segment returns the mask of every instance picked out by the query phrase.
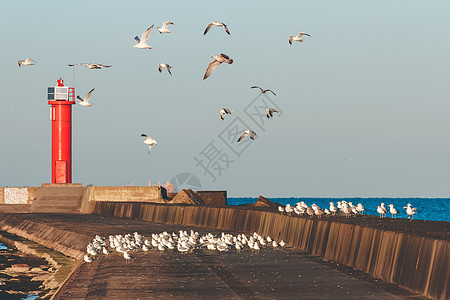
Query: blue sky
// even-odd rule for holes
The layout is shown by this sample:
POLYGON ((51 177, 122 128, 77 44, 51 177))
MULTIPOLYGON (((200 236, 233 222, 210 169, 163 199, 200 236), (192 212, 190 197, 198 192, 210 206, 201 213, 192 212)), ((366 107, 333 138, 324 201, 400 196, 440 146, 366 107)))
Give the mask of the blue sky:
POLYGON ((167 181, 179 173, 188 172, 198 177, 204 189, 227 189, 230 196, 324 196, 449 197, 450 158, 449 95, 450 43, 448 36, 450 5, 448 1, 232 1, 165 2, 133 1, 127 3, 120 1, 10 1, 2 5, 2 26, 0 85, 2 92, 0 115, 0 186, 35 186, 51 180, 49 108, 46 99, 46 87, 54 85, 60 76, 82 96, 95 86, 91 109, 76 105, 73 110, 73 180, 84 184, 105 185, 123 185, 132 181, 139 185, 167 181), (269 97, 283 112, 261 128, 244 112, 259 94, 250 88, 254 84, 277 91, 277 97, 269 97), (258 138, 238 156, 218 137, 237 117, 258 133, 258 138), (193 161, 211 141, 233 161, 213 182, 193 161), (160 26, 165 21, 175 22, 171 34, 160 35, 155 29, 148 40, 153 50, 133 49, 133 39, 151 25, 160 26), (220 65, 205 82, 202 77, 212 55, 225 53, 235 60, 232 65, 220 65), (74 72, 67 64, 81 62, 112 64, 111 69, 95 70, 79 67, 74 72), (231 37, 219 28, 214 28, 204 37, 203 32, 208 22, 221 20, 229 26, 231 37), (303 43, 289 46, 287 37, 302 31, 313 35, 303 43), (158 141, 150 156, 140 137, 140 133, 147 133, 158 141), (28 56, 39 62, 36 66, 19 68, 16 61, 28 56), (160 61, 174 65, 173 76, 157 71, 160 61), (221 123, 218 112, 224 106, 236 111, 221 123))

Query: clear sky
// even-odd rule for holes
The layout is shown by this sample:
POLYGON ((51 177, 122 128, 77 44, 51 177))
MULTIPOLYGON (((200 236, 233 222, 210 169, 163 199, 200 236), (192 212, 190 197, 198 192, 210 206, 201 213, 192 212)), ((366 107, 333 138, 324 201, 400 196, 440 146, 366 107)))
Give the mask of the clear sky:
POLYGON ((7 1, 1 5, 0 25, 2 29, 0 65, 1 106, 0 111, 0 186, 34 186, 51 181, 51 131, 46 91, 60 76, 82 96, 95 86, 91 109, 77 105, 73 108, 73 181, 85 184, 110 185, 162 183, 183 172, 193 173, 201 181, 203 189, 227 189, 229 196, 308 197, 386 196, 391 197, 450 197, 450 54, 450 1, 326 1, 7 1), (278 94, 264 99, 283 112, 259 127, 260 119, 249 113, 261 99, 252 84, 272 89, 278 94), (133 49, 133 39, 151 25, 160 26, 165 21, 173 21, 172 33, 161 35, 155 29, 148 40, 153 50, 133 49), (243 123, 258 133, 256 141, 239 146, 227 141, 234 125, 243 123), (234 59, 233 65, 220 65, 207 80, 201 80, 212 56, 224 52, 234 59), (202 159, 202 151, 212 155, 210 144, 222 152, 210 166, 215 181, 198 166, 194 158, 202 159), (74 71, 66 64, 83 62, 111 64, 111 69, 95 70, 78 67, 74 71), (231 36, 216 27, 203 37, 205 26, 216 19, 228 24, 231 36), (313 36, 302 43, 288 44, 288 36, 307 31, 313 36), (158 141, 149 156, 140 136, 145 132, 158 141), (36 66, 19 68, 16 61, 29 56, 38 62, 36 66), (160 61, 173 65, 173 76, 156 70, 160 61), (223 106, 235 111, 221 123, 218 112, 223 106), (219 175, 217 168, 227 160, 233 161, 219 175))

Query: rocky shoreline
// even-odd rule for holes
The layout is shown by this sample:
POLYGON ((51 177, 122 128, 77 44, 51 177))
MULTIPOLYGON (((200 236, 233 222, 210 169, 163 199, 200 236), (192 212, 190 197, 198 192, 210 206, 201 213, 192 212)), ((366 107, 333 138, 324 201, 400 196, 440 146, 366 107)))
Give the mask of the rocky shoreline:
POLYGON ((72 259, 18 236, 12 235, 6 232, 0 231, 0 242, 5 245, 0 251, 0 299, 50 299, 61 285, 74 266, 76 261, 72 259))

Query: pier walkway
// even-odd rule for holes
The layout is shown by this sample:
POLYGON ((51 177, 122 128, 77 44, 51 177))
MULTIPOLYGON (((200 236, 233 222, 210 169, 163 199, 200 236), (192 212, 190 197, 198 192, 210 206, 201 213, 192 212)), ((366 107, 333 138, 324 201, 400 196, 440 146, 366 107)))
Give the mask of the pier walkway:
MULTIPOLYGON (((250 251, 219 253, 211 253, 206 250, 183 254, 176 252, 161 252, 153 250, 146 252, 133 252, 134 259, 128 263, 119 253, 112 253, 108 256, 102 255, 92 263, 81 262, 57 294, 54 299, 227 299, 401 299, 409 298, 424 299, 395 285, 376 280, 368 275, 348 268, 345 272, 339 271, 337 266, 295 249, 276 250, 263 248, 258 254, 250 251)), ((16 214, 12 215, 0 215, 0 227, 13 233, 33 239, 31 232, 37 233, 34 237, 35 241, 74 257, 80 257, 89 241, 97 234, 104 236, 137 232, 148 236, 154 233, 193 229, 202 233, 208 232, 219 233, 221 231, 175 225, 168 225, 128 219, 104 217, 93 215, 56 214, 16 214)))

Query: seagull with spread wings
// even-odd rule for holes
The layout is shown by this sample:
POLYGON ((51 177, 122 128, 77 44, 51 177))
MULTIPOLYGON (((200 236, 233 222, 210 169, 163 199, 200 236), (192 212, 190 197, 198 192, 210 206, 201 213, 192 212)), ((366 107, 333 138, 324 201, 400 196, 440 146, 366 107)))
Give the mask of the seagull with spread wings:
POLYGON ((204 80, 209 77, 214 70, 216 68, 221 64, 224 62, 231 64, 233 63, 233 59, 230 59, 228 55, 221 53, 223 54, 211 56, 215 59, 208 65, 208 66, 203 79, 204 80))
POLYGON ((270 89, 262 89, 261 87, 257 86, 253 86, 250 88, 254 89, 252 88, 256 88, 260 89, 261 93, 271 92, 272 94, 276 96, 275 92, 274 92, 270 89))
POLYGON ((279 111, 275 109, 271 108, 267 108, 266 111, 266 115, 268 119, 269 119, 273 117, 273 113, 279 113, 279 111))
POLYGON ((85 99, 81 98, 78 94, 77 98, 80 102, 78 103, 83 106, 88 107, 92 106, 93 104, 89 102, 90 97, 92 93, 95 89, 94 87, 93 89, 92 89, 88 92, 84 98, 85 99))
POLYGON ((219 111, 221 120, 223 121, 224 119, 225 114, 232 114, 233 112, 233 111, 227 108, 224 108, 219 111))
POLYGON ((209 23, 206 28, 204 32, 204 35, 206 35, 206 34, 211 28, 213 26, 223 27, 227 34, 230 35, 231 35, 229 30, 226 24, 225 24, 221 22, 215 21, 210 23, 209 23))
POLYGON ((27 66, 35 65, 36 63, 33 59, 26 57, 26 59, 24 60, 18 60, 18 64, 20 68, 22 65, 27 66))
POLYGON ((148 153, 150 154, 152 146, 158 145, 157 144, 156 140, 153 139, 149 136, 145 134, 141 134, 141 136, 146 138, 144 141, 143 139, 143 143, 149 146, 149 148, 148 153))
POLYGON ((292 41, 294 40, 295 41, 302 42, 306 39, 302 36, 307 36, 311 37, 311 35, 307 33, 300 32, 297 36, 289 36, 289 44, 292 45, 292 41))
POLYGON ((172 30, 168 29, 168 25, 175 25, 175 23, 171 22, 163 22, 163 26, 161 27, 157 27, 157 30, 161 33, 159 34, 166 33, 170 33, 171 31, 172 30))
POLYGON ((166 68, 169 74, 172 75, 171 71, 170 69, 174 67, 170 65, 165 63, 161 63, 158 65, 158 69, 161 74, 163 68, 166 68))
POLYGON ((111 65, 107 66, 109 65, 98 64, 84 63, 80 63, 76 64, 69 64, 68 66, 72 67, 80 65, 84 65, 90 69, 99 69, 112 67, 111 65))
POLYGON ((136 44, 132 46, 134 47, 132 48, 147 49, 152 49, 152 47, 147 44, 147 41, 152 30, 154 26, 153 24, 152 26, 151 26, 142 33, 140 40, 138 36, 135 37, 136 44))
POLYGON ((238 142, 240 142, 245 136, 249 135, 250 139, 254 140, 257 134, 255 134, 257 133, 251 130, 245 130, 241 135, 237 141, 238 142))

